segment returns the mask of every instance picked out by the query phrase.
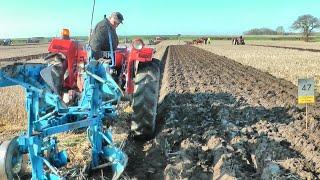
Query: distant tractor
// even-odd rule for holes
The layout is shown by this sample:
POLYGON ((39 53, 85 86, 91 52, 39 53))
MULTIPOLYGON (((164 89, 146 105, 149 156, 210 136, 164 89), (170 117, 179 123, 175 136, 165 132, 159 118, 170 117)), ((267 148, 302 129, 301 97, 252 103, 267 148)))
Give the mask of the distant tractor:
POLYGON ((159 44, 160 42, 164 40, 164 38, 160 37, 156 37, 155 40, 155 44, 159 44))
POLYGON ((154 39, 150 39, 148 44, 151 45, 155 45, 155 40, 154 39))
POLYGON ((204 42, 205 41, 201 38, 197 39, 196 39, 191 42, 194 44, 203 44, 204 42))
POLYGON ((160 43, 161 41, 166 40, 169 38, 163 37, 158 36, 153 39, 149 40, 149 45, 155 45, 160 43))
POLYGON ((244 39, 241 35, 240 37, 232 38, 232 45, 245 45, 244 39))
POLYGON ((8 46, 12 45, 12 40, 10 39, 4 39, 0 41, 0 45, 4 46, 8 46))
POLYGON ((28 38, 26 43, 29 44, 38 44, 40 41, 40 39, 36 38, 28 38))
POLYGON ((192 42, 192 44, 210 44, 210 40, 211 42, 210 38, 206 37, 201 37, 197 39, 194 39, 192 42))

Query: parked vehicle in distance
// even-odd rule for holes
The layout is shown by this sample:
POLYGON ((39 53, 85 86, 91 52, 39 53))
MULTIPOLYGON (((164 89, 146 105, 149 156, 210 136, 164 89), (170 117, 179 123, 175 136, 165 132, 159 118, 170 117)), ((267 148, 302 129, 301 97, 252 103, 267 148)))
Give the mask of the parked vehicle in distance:
POLYGON ((9 39, 4 39, 0 41, 0 45, 4 46, 8 46, 12 45, 12 40, 8 38, 9 39))
POLYGON ((26 44, 37 44, 41 41, 40 40, 39 38, 31 37, 33 38, 28 38, 26 44))

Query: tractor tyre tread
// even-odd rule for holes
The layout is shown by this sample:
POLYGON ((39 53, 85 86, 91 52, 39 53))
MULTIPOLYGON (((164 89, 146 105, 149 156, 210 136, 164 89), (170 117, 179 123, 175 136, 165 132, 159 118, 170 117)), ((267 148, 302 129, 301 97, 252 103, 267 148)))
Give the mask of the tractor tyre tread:
POLYGON ((160 61, 154 58, 151 62, 138 64, 139 65, 135 79, 135 85, 132 104, 133 113, 131 125, 131 129, 134 136, 139 139, 149 139, 153 137, 155 132, 156 120, 157 108, 159 92, 160 67, 160 61))

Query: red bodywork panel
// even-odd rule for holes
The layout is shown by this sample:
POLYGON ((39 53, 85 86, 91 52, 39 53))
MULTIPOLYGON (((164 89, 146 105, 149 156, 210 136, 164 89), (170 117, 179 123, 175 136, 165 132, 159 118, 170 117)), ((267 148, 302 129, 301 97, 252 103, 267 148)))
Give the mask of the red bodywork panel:
POLYGON ((83 63, 85 62, 87 58, 87 54, 83 47, 79 42, 68 39, 53 39, 48 48, 48 51, 52 53, 61 53, 65 55, 67 59, 66 60, 67 66, 68 76, 65 80, 63 86, 67 89, 77 89, 81 90, 83 88, 77 86, 77 82, 78 70, 78 65, 79 63, 83 63))
POLYGON ((131 53, 129 55, 129 59, 133 61, 146 62, 148 62, 152 60, 153 50, 152 48, 143 48, 140 50, 132 49, 131 53))
MULTIPOLYGON (((68 76, 66 80, 65 78, 64 84, 64 88, 82 91, 83 87, 83 81, 79 71, 79 63, 86 63, 87 59, 87 53, 84 47, 78 42, 73 40, 67 39, 59 39, 57 38, 52 40, 49 46, 48 51, 52 53, 63 53, 66 57, 68 76)), ((151 48, 143 48, 139 50, 132 48, 130 52, 126 49, 115 50, 115 68, 123 68, 125 64, 126 69, 124 70, 126 78, 126 91, 128 94, 132 94, 134 90, 133 74, 135 73, 134 68, 134 62, 140 62, 144 63, 152 61, 153 49, 151 48)))
POLYGON ((115 66, 118 68, 122 68, 123 63, 125 63, 128 55, 129 53, 127 49, 122 49, 124 50, 116 50, 115 53, 115 66))
POLYGON ((133 94, 134 90, 133 73, 134 75, 134 62, 136 61, 144 63, 146 62, 150 62, 152 61, 153 49, 151 48, 143 48, 140 50, 132 49, 128 57, 127 68, 128 71, 126 79, 127 83, 126 92, 129 94, 133 94))

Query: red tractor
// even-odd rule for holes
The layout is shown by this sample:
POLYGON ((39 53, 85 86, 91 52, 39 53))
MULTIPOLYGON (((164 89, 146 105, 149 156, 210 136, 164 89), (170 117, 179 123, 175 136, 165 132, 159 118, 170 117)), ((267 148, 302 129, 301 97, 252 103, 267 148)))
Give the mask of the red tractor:
POLYGON ((243 37, 242 36, 238 37, 232 38, 232 45, 245 45, 245 42, 243 37))
MULTIPOLYGON (((135 39, 132 43, 130 48, 117 49, 111 54, 105 56, 98 61, 110 63, 110 73, 119 86, 123 91, 126 97, 130 97, 133 113, 131 125, 131 130, 136 137, 145 139, 153 136, 155 131, 155 123, 158 98, 159 92, 160 64, 159 60, 153 58, 154 49, 146 47, 141 39, 135 39)), ((85 70, 84 68, 88 58, 91 56, 90 50, 88 48, 77 41, 69 38, 69 31, 64 28, 62 38, 56 38, 52 40, 48 48, 49 54, 46 59, 58 60, 61 64, 58 71, 62 76, 59 78, 60 82, 61 90, 57 90, 58 94, 63 95, 67 94, 69 102, 76 97, 74 95, 83 90, 83 80, 80 75, 85 70)))

